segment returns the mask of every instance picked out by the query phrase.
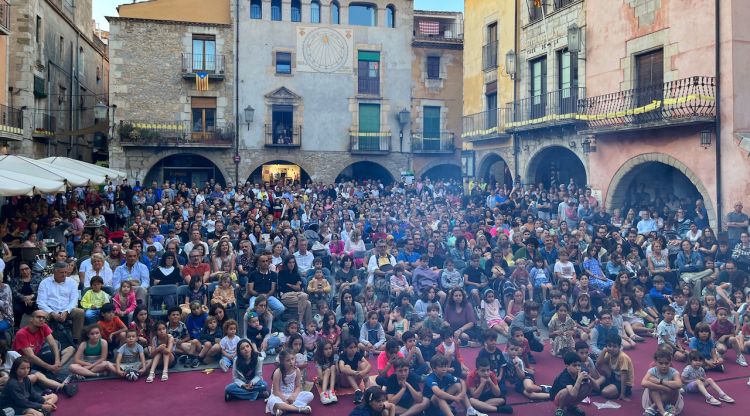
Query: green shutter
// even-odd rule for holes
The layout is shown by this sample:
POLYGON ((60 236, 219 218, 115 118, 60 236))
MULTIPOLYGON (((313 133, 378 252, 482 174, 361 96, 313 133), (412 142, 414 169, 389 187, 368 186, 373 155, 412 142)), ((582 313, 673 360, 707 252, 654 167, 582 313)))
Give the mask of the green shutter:
POLYGON ((441 108, 437 106, 426 106, 422 108, 424 112, 423 119, 423 133, 425 138, 440 138, 440 128, 441 108))
MULTIPOLYGON (((380 133, 380 104, 359 104, 359 132, 364 133, 380 133)), ((376 135, 362 135, 358 137, 359 145, 359 150, 380 150, 380 140, 381 138, 376 135)))
POLYGON ((360 61, 379 62, 380 60, 380 52, 374 51, 358 51, 358 60, 360 61))

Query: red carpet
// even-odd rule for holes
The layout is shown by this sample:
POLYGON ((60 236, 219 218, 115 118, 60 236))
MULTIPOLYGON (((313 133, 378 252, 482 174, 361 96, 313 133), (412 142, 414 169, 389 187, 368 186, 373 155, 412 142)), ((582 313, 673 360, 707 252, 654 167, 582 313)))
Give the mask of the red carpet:
MULTIPOLYGON (((236 401, 225 403, 223 399, 223 389, 231 380, 231 376, 218 370, 209 375, 199 372, 172 373, 168 382, 163 383, 158 381, 148 385, 143 380, 133 383, 117 380, 106 380, 80 383, 80 393, 73 399, 62 399, 55 415, 70 416, 105 414, 111 416, 141 414, 182 414, 187 415, 204 414, 243 415, 249 414, 260 415, 264 410, 264 402, 246 402, 236 401)), ((726 373, 709 373, 727 393, 738 401, 733 405, 725 404, 720 407, 709 406, 699 394, 686 394, 686 405, 682 415, 693 416, 710 414, 714 416, 743 414, 742 409, 750 405, 750 386, 746 385, 750 369, 740 367, 734 363, 734 353, 730 351, 727 355, 726 373)), ((640 381, 650 362, 655 346, 652 339, 628 353, 635 363, 636 383, 632 402, 619 402, 623 408, 597 410, 593 405, 581 407, 590 415, 642 415, 640 381)), ((551 384, 553 379, 563 368, 562 361, 553 357, 547 351, 536 355, 537 380, 542 384, 551 384)), ((548 415, 553 413, 554 407, 551 402, 532 403, 513 391, 508 398, 518 414, 534 413, 548 415)), ((314 414, 327 414, 331 416, 346 416, 352 408, 351 396, 341 396, 340 403, 326 406, 321 405, 315 389, 316 398, 311 404, 314 414)), ((464 356, 471 367, 479 349, 466 349, 464 356)), ((264 368, 265 379, 269 381, 273 366, 268 364, 264 368)), ((314 366, 310 365, 308 381, 314 376, 314 366)), ((605 402, 601 397, 592 397, 592 401, 605 402)), ((676 362, 675 367, 681 371, 684 365, 676 362)))

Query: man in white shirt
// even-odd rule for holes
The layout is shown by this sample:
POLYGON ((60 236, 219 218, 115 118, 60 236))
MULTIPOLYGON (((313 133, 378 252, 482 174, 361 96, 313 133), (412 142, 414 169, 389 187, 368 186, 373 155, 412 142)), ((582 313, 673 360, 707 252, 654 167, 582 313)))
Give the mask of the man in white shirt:
POLYGON ((75 280, 67 276, 68 272, 68 264, 59 262, 54 264, 54 274, 45 278, 40 282, 37 295, 37 304, 39 309, 49 314, 49 318, 50 322, 56 321, 60 323, 65 323, 72 322, 72 332, 74 340, 79 340, 84 321, 84 311, 77 307, 79 299, 78 285, 75 280))
POLYGON ((368 278, 367 285, 373 285, 376 277, 380 277, 385 278, 386 274, 392 271, 396 264, 395 258, 387 252, 387 246, 385 240, 378 240, 376 243, 377 254, 370 257, 367 268, 368 272, 368 278))
POLYGON ((193 230, 190 235, 191 235, 191 240, 185 244, 183 251, 185 253, 190 253, 193 249, 199 245, 202 245, 204 249, 204 255, 209 254, 209 247, 207 243, 202 241, 200 231, 196 230, 193 230))
POLYGON ((126 262, 115 269, 113 283, 114 290, 118 292, 122 281, 127 281, 131 283, 133 292, 135 293, 136 299, 145 305, 147 301, 147 290, 150 284, 150 274, 146 265, 138 261, 138 256, 135 250, 128 250, 126 253, 126 262))
POLYGON ((298 251, 294 253, 295 260, 296 260, 300 275, 305 281, 307 276, 308 271, 312 268, 313 264, 314 256, 312 252, 308 251, 308 243, 307 239, 301 238, 298 242, 298 251))

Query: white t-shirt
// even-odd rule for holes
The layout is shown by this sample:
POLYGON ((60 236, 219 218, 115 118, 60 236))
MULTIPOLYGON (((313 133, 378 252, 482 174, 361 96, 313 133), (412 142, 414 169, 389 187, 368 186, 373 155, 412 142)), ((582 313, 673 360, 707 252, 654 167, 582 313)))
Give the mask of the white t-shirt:
POLYGON ((568 279, 572 279, 575 272, 574 264, 570 261, 563 263, 559 260, 555 262, 554 271, 555 273, 559 273, 560 277, 568 279))

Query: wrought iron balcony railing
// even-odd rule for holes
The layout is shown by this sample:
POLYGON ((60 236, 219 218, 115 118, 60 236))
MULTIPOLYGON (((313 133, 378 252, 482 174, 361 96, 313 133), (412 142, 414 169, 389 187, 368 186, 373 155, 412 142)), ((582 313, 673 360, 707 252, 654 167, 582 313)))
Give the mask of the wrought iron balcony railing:
POLYGON ((224 55, 212 54, 204 54, 182 53, 182 60, 181 71, 184 77, 189 78, 194 77, 197 72, 206 72, 211 79, 223 79, 225 75, 225 62, 224 55))
POLYGON ((0 134, 5 133, 17 135, 23 135, 23 110, 12 108, 4 105, 0 105, 0 134))
POLYGON ((285 147, 289 148, 294 147, 300 147, 301 145, 302 126, 300 125, 287 126, 277 125, 275 129, 272 124, 265 124, 265 147, 285 147))
POLYGON ((463 40, 463 22, 433 20, 429 19, 417 19, 414 23, 414 39, 419 40, 450 41, 454 42, 463 40))
POLYGON ((363 77, 358 79, 358 94, 375 95, 379 95, 380 91, 380 78, 369 78, 363 77))
POLYGON ((505 133, 507 123, 510 115, 506 108, 499 108, 468 115, 463 117, 463 123, 462 138, 469 141, 495 138, 505 133))
POLYGON ((413 131, 411 138, 411 147, 413 153, 432 154, 440 154, 453 153, 455 150, 454 133, 446 131, 438 132, 431 132, 413 131))
POLYGON ((233 123, 217 123, 216 125, 203 127, 203 123, 194 125, 189 121, 154 121, 133 120, 129 121, 121 121, 118 127, 118 135, 122 146, 174 146, 197 147, 232 147, 235 139, 235 129, 233 123))
POLYGON ((484 45, 482 49, 482 53, 483 63, 482 67, 484 71, 485 70, 493 69, 498 67, 498 42, 496 41, 484 45))
POLYGON ((391 131, 367 132, 363 132, 355 130, 350 130, 350 152, 356 154, 388 154, 391 150, 391 131))
POLYGON ((6 35, 10 34, 10 5, 7 0, 0 0, 0 35, 6 35))
POLYGON ((642 126, 646 124, 660 123, 667 124, 695 121, 709 121, 716 118, 715 78, 706 76, 694 76, 657 85, 626 90, 588 98, 581 100, 580 119, 587 121, 590 129, 611 129, 642 126))
POLYGON ((581 108, 580 100, 585 97, 585 87, 570 87, 526 98, 507 104, 507 110, 511 117, 505 128, 512 129, 527 129, 537 127, 545 127, 552 123, 574 121, 581 108))

